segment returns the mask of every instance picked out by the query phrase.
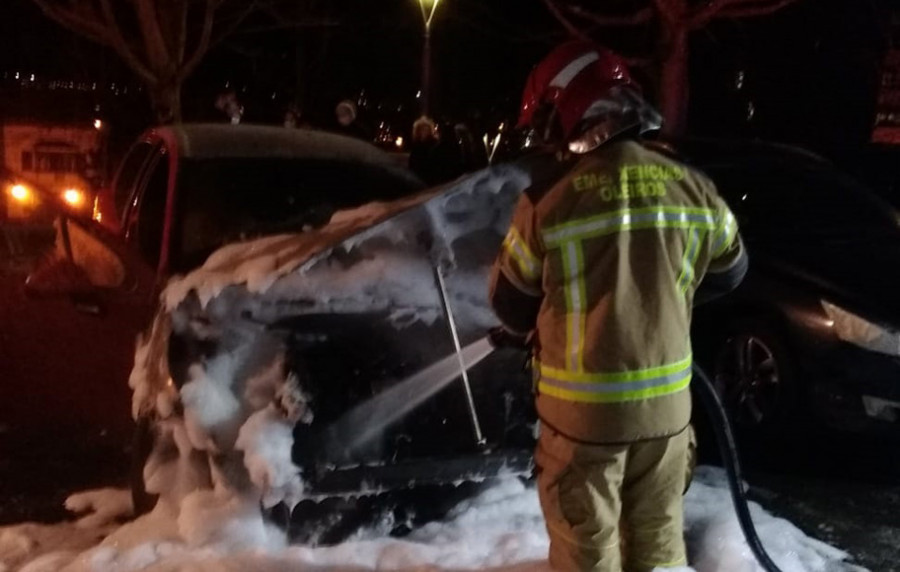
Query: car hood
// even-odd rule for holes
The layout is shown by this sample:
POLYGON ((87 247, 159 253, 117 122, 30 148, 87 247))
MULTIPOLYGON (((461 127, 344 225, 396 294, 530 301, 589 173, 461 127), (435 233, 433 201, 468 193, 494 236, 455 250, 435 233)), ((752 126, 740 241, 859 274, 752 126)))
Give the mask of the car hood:
MULTIPOLYGON (((372 203, 357 209, 337 212, 326 226, 309 232, 283 234, 227 245, 214 252, 201 267, 183 276, 172 277, 162 295, 166 311, 172 311, 188 297, 195 296, 203 307, 231 286, 240 286, 251 295, 264 293, 270 298, 293 298, 303 291, 303 281, 311 282, 315 275, 331 275, 334 268, 343 264, 334 260, 355 250, 362 252, 357 246, 365 242, 409 243, 423 240, 440 243, 429 245, 432 250, 439 250, 434 259, 453 258, 455 253, 452 243, 475 237, 475 245, 469 240, 465 247, 493 259, 500 242, 485 249, 478 248, 477 237, 480 230, 503 236, 509 223, 513 207, 519 195, 532 182, 528 166, 511 164, 485 169, 446 185, 403 199, 386 203, 372 203)), ((318 298, 327 293, 320 287, 313 294, 318 298)))
POLYGON ((305 264, 328 252, 331 248, 360 233, 400 213, 416 206, 439 194, 440 190, 430 190, 404 199, 387 203, 371 203, 359 208, 335 213, 330 222, 322 228, 306 232, 280 234, 226 245, 212 253, 202 266, 185 275, 171 277, 163 295, 166 310, 171 310, 177 306, 191 293, 196 294, 203 306, 229 286, 245 284, 251 292, 265 291, 279 278, 298 269, 305 264))
POLYGON ((900 233, 886 233, 878 235, 845 235, 772 238, 768 240, 747 240, 752 267, 764 268, 800 281, 817 290, 823 298, 845 306, 877 322, 900 327, 900 233))

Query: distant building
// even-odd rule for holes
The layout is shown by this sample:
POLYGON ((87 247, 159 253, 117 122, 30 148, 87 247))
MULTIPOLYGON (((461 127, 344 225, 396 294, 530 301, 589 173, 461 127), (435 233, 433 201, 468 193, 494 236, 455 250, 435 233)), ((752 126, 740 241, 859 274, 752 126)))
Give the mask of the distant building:
POLYGON ((103 151, 103 139, 102 124, 98 122, 95 127, 29 123, 12 123, 0 124, 0 159, 6 173, 6 188, 0 190, 6 194, 7 213, 0 213, 0 218, 13 219, 28 218, 39 202, 39 195, 30 185, 37 185, 48 192, 55 193, 72 207, 78 209, 91 209, 96 185, 100 176, 99 165, 103 151))
POLYGON ((881 74, 881 81, 872 136, 872 142, 877 143, 899 145, 900 141, 900 13, 895 13, 892 19, 889 40, 890 44, 885 56, 881 74))

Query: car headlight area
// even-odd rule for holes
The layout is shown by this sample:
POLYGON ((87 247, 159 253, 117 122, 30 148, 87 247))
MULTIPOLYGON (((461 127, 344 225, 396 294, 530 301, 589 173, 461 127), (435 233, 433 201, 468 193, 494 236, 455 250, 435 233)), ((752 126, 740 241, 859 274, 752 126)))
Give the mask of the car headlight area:
POLYGON ((835 334, 842 340, 864 349, 892 356, 900 356, 900 332, 871 322, 857 315, 826 300, 822 300, 821 305, 828 316, 835 334))

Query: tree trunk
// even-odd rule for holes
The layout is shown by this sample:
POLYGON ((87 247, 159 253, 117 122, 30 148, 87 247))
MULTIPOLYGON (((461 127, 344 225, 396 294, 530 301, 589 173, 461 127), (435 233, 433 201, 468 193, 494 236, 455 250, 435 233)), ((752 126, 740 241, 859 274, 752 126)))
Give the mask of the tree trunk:
POLYGON ((149 91, 151 100, 151 104, 157 120, 158 124, 162 125, 181 122, 181 83, 176 80, 162 82, 154 86, 151 86, 149 91))
POLYGON ((669 29, 664 31, 662 51, 665 55, 662 64, 660 79, 660 109, 664 119, 663 134, 669 136, 675 136, 682 135, 686 129, 687 119, 687 105, 689 96, 688 57, 688 33, 686 29, 681 29, 673 26, 669 29))

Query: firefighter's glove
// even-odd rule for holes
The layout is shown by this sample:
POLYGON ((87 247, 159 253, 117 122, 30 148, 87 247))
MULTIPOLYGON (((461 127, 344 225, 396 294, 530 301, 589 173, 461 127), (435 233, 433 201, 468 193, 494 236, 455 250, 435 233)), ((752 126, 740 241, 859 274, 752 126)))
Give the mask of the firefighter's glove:
POLYGON ((490 329, 488 333, 488 337, 492 346, 497 349, 509 348, 527 351, 531 349, 531 336, 518 334, 509 331, 501 326, 497 326, 490 329))

